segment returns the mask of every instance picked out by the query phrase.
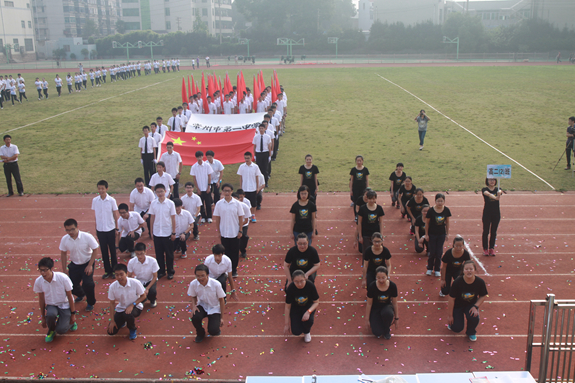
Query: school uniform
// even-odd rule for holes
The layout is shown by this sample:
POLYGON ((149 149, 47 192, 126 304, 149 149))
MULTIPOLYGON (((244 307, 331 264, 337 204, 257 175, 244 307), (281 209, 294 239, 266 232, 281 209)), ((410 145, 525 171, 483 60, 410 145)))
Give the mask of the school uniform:
POLYGON ((237 275, 237 268, 239 261, 239 251, 240 241, 237 237, 241 230, 239 223, 239 218, 244 216, 244 212, 239 202, 233 198, 228 202, 224 198, 216 203, 214 211, 214 216, 220 216, 220 225, 219 225, 221 244, 226 248, 226 253, 230 258, 232 262, 232 271, 234 275, 237 275))
POLYGON ((137 212, 132 211, 128 213, 129 215, 128 219, 124 219, 121 215, 118 219, 117 222, 118 229, 121 233, 121 237, 119 243, 119 249, 120 253, 126 252, 126 250, 133 254, 134 250, 134 244, 140 237, 142 233, 142 229, 138 227, 145 222, 143 219, 137 212), (129 236, 128 234, 134 230, 134 236, 129 236))
POLYGON ((201 198, 197 194, 193 193, 190 197, 187 193, 181 197, 183 205, 183 209, 191 213, 191 214, 194 219, 194 225, 192 233, 195 239, 199 233, 198 224, 201 217, 201 207, 203 206, 201 198))
MULTIPOLYGON (((269 148, 272 142, 270 136, 264 133, 263 135, 259 133, 253 138, 252 142, 255 146, 255 155, 256 163, 264 177, 267 186, 269 175, 269 159, 271 155, 269 148)), ((243 190, 247 191, 246 189, 243 190)))
MULTIPOLYGON (((142 284, 144 288, 147 288, 153 279, 153 273, 157 273, 159 269, 158 263, 155 258, 146 255, 144 263, 140 262, 138 258, 132 258, 128 263, 127 267, 129 272, 134 274, 134 278, 138 280, 142 284)), ((152 304, 156 302, 157 297, 157 293, 156 286, 157 282, 155 282, 150 288, 147 295, 146 300, 149 300, 152 304)))
POLYGON ((175 273, 173 266, 173 242, 171 238, 173 230, 171 217, 176 215, 175 205, 172 201, 165 197, 164 202, 157 199, 151 203, 148 214, 155 215, 153 231, 156 259, 160 268, 159 272, 159 276, 165 275, 167 270, 168 276, 173 276, 175 273))
POLYGON ((45 317, 48 333, 54 331, 58 334, 64 334, 69 331, 72 326, 70 324, 71 312, 69 302, 67 296, 67 292, 72 291, 73 285, 71 280, 65 273, 59 272, 53 272, 52 280, 49 282, 41 276, 36 279, 33 289, 35 293, 44 293, 45 312, 45 317))
POLYGON ((198 336, 205 336, 205 331, 202 325, 202 320, 206 317, 208 317, 208 333, 213 336, 216 336, 220 334, 220 328, 221 312, 219 299, 225 298, 225 294, 219 282, 212 278, 208 278, 207 286, 203 286, 196 278, 191 282, 188 289, 188 295, 197 299, 197 310, 193 313, 192 322, 198 336))
POLYGON ((182 209, 179 215, 176 211, 176 228, 175 232, 176 234, 176 238, 174 242, 174 249, 180 249, 184 257, 186 255, 187 247, 186 243, 191 233, 187 231, 190 225, 194 225, 195 221, 192 215, 188 210, 182 209), (181 240, 180 237, 183 233, 185 237, 185 240, 181 240))
MULTIPOLYGON (((16 184, 18 194, 21 195, 23 194, 23 186, 20 175, 18 161, 18 157, 8 162, 4 161, 3 165, 8 191, 8 197, 14 194, 12 183, 12 176, 16 184)), ((10 144, 10 146, 4 145, 0 148, 0 155, 7 157, 11 157, 17 154, 20 154, 18 147, 14 144, 10 144)))
POLYGON ((74 239, 68 234, 62 237, 59 247, 59 251, 69 252, 69 258, 70 263, 67 265, 68 273, 73 285, 72 293, 79 298, 86 296, 88 305, 94 306, 96 302, 95 293, 95 285, 93 278, 95 264, 90 274, 86 274, 85 270, 89 263, 92 256, 93 251, 99 247, 98 243, 92 235, 86 232, 79 231, 76 239, 74 239))
POLYGON ((108 335, 115 335, 125 324, 130 331, 136 330, 135 318, 138 317, 143 309, 143 303, 134 304, 145 291, 144 287, 139 280, 132 278, 127 278, 126 285, 122 286, 118 281, 113 282, 109 287, 108 300, 117 302, 114 315, 115 328, 111 331, 113 332, 108 331, 108 335), (130 314, 125 313, 126 309, 129 305, 134 305, 130 314))
POLYGON ((41 100, 42 96, 42 82, 40 81, 36 81, 35 83, 38 94, 38 100, 41 100))
POLYGON ((171 198, 170 187, 171 186, 175 184, 175 182, 170 174, 164 171, 161 176, 157 173, 153 174, 150 180, 149 184, 152 190, 154 190, 155 185, 161 184, 165 186, 166 192, 166 198, 171 198))
POLYGON ((213 162, 206 161, 210 166, 212 168, 213 172, 211 176, 211 190, 213 194, 213 199, 214 203, 220 200, 220 186, 219 181, 221 172, 225 169, 222 163, 218 159, 213 159, 213 162))
POLYGON ((213 254, 205 258, 204 263, 209 269, 209 274, 210 278, 214 279, 220 283, 225 294, 227 291, 227 283, 228 275, 232 273, 232 264, 231 260, 228 256, 224 254, 221 259, 220 263, 217 263, 213 254))
POLYGON ((182 128, 182 122, 179 116, 176 115, 174 118, 174 116, 170 117, 167 124, 170 128, 171 131, 177 132, 181 132, 182 128))
POLYGON ((158 145, 155 139, 148 135, 148 137, 141 137, 139 141, 139 147, 141 150, 141 158, 143 163, 145 184, 148 185, 151 177, 156 171, 154 162, 153 162, 155 158, 154 149, 158 147, 158 145))
POLYGON ((165 172, 171 175, 174 181, 173 198, 179 198, 179 182, 176 178, 179 174, 179 166, 182 161, 180 154, 174 151, 170 154, 167 152, 163 153, 160 159, 160 161, 164 162, 166 167, 165 172))
POLYGON ((119 211, 115 199, 107 194, 103 200, 100 196, 95 197, 92 202, 92 209, 95 212, 96 228, 98 240, 100 244, 105 273, 108 274, 113 274, 113 268, 117 265, 116 247, 115 249, 116 226, 113 211, 119 211))
MULTIPOLYGON (((136 187, 130 192, 129 202, 134 205, 134 211, 138 213, 143 218, 147 213, 151 203, 155 199, 155 195, 150 188, 144 186, 142 193, 140 193, 136 187)), ((148 234, 150 231, 150 219, 149 215, 146 221, 147 222, 148 234)))
POLYGON ((45 98, 48 99, 48 83, 47 81, 43 81, 42 83, 42 87, 43 93, 45 98))
POLYGON ((210 176, 213 176, 213 171, 210 165, 204 160, 201 165, 197 162, 192 166, 190 171, 190 175, 195 176, 196 182, 196 186, 200 193, 200 197, 204 206, 202 206, 201 213, 203 219, 212 219, 212 210, 211 206, 213 201, 212 200, 211 192, 208 192, 208 188, 211 184, 210 180, 210 176))

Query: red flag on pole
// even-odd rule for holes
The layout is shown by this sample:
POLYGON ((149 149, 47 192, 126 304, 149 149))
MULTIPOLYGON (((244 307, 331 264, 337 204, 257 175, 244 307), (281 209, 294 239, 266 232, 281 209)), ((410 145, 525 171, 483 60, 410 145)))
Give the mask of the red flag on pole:
POLYGON ((214 88, 214 82, 212 76, 208 74, 208 95, 213 99, 215 91, 214 88))
POLYGON ((275 82, 276 90, 276 95, 277 95, 281 93, 280 84, 278 78, 277 73, 274 69, 275 82))
POLYGON ((272 75, 271 81, 271 85, 272 99, 272 103, 277 101, 277 94, 273 76, 272 75))
POLYGON ((202 102, 204 113, 205 114, 209 114, 209 108, 206 94, 206 90, 204 73, 202 71, 201 90, 202 102))
POLYGON ((184 76, 182 79, 182 91, 181 89, 182 102, 187 102, 187 97, 185 81, 184 76))
POLYGON ((197 94, 197 92, 194 79, 192 74, 191 77, 191 81, 192 79, 191 83, 192 87, 191 86, 192 96, 197 94))
POLYGON ((222 91, 221 82, 221 78, 219 78, 219 82, 218 86, 220 93, 220 103, 222 114, 223 112, 223 105, 225 96, 222 91))
POLYGON ((260 70, 260 91, 262 91, 266 88, 263 75, 263 71, 260 70))
MULTIPOLYGON (((188 101, 191 96, 192 96, 191 91, 190 81, 190 77, 188 75, 188 101)), ((188 107, 189 109, 189 106, 188 107)))
POLYGON ((160 145, 160 155, 167 151, 166 146, 167 142, 173 142, 175 148, 181 156, 183 165, 190 166, 197 162, 195 155, 196 151, 201 150, 205 153, 208 150, 212 150, 218 153, 218 159, 224 164, 244 163, 244 153, 253 149, 252 141, 254 136, 254 129, 246 129, 248 130, 235 131, 223 133, 198 133, 166 132, 165 136, 160 145))
POLYGON ((253 88, 254 86, 253 93, 254 100, 253 103, 253 111, 256 112, 257 110, 257 106, 258 100, 260 93, 258 87, 256 76, 254 76, 253 81, 253 88))

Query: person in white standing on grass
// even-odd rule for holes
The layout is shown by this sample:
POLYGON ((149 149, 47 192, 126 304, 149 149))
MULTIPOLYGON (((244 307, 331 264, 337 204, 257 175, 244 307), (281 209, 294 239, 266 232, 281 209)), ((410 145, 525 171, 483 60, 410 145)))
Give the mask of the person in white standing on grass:
POLYGON ((425 114, 425 110, 422 109, 419 114, 418 114, 414 120, 419 123, 418 124, 418 130, 420 143, 420 147, 419 150, 422 150, 424 146, 424 139, 426 134, 427 128, 427 124, 430 120, 428 116, 425 114))

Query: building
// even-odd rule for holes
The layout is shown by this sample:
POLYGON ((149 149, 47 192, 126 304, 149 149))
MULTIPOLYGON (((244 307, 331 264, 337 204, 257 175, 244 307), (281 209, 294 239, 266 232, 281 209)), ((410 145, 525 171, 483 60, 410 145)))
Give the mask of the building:
POLYGON ((31 0, 32 10, 34 18, 36 40, 40 51, 47 56, 51 56, 51 51, 46 46, 46 42, 50 41, 49 46, 52 47, 61 39, 66 38, 82 37, 87 21, 92 19, 96 26, 95 36, 104 36, 115 34, 115 24, 118 19, 120 7, 119 6, 121 0, 31 0))
POLYGON ((374 21, 378 21, 382 23, 392 24, 401 22, 406 26, 412 26, 416 24, 430 21, 434 24, 442 24, 444 21, 444 0, 373 0, 373 5, 374 21))
POLYGON ((233 33, 232 12, 231 0, 182 0, 178 1, 158 0, 121 0, 121 18, 125 23, 126 31, 137 30, 150 30, 160 33, 166 33, 179 31, 192 32, 199 20, 205 25, 210 35, 215 36, 228 36, 233 33))
POLYGON ((358 4, 358 14, 357 12, 358 20, 358 29, 364 33, 369 32, 374 21, 373 0, 360 0, 358 4))
POLYGON ((0 2, 0 34, 0 61, 24 61, 36 59, 34 37, 34 27, 30 0, 4 0, 0 2))
POLYGON ((546 21, 550 23, 554 26, 560 29, 566 28, 570 30, 575 30, 575 1, 571 0, 531 0, 532 6, 533 17, 537 19, 546 21))
POLYGON ((445 5, 445 14, 448 15, 451 13, 468 13, 473 16, 478 16, 486 29, 492 29, 502 26, 504 27, 512 25, 522 20, 526 20, 532 18, 532 4, 531 0, 520 0, 488 1, 474 1, 470 2, 464 1, 447 1, 445 5))

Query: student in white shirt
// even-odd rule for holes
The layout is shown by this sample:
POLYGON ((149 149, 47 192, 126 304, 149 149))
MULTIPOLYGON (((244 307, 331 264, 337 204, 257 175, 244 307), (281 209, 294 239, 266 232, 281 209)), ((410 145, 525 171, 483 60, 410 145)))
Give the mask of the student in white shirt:
POLYGON ((249 223, 251 215, 251 204, 247 198, 245 198, 245 193, 242 189, 238 189, 237 192, 232 194, 233 197, 237 199, 240 203, 242 207, 244 214, 244 222, 242 228, 242 236, 240 239, 240 257, 245 258, 247 257, 247 247, 249 239, 248 233, 249 223))
POLYGON ((87 89, 87 80, 88 76, 87 73, 85 73, 81 74, 83 88, 86 89, 87 89))
POLYGON ((252 222, 257 222, 255 215, 255 207, 257 203, 257 194, 262 188, 259 187, 258 177, 261 173, 260 168, 256 164, 252 162, 252 153, 247 151, 244 155, 245 163, 240 165, 236 174, 240 175, 240 181, 241 187, 245 192, 245 196, 251 202, 252 218, 252 222))
POLYGON ((226 94, 225 96, 225 100, 223 104, 223 114, 224 114, 228 115, 233 114, 233 102, 230 101, 230 97, 229 94, 226 94))
POLYGON ((174 147, 173 142, 169 141, 166 145, 167 152, 163 153, 159 161, 164 163, 166 168, 166 173, 170 174, 174 180, 173 191, 173 198, 179 198, 179 181, 183 165, 181 157, 179 153, 173 150, 174 147))
POLYGON ((38 94, 38 100, 40 101, 42 98, 42 82, 38 77, 35 79, 35 83, 38 94))
POLYGON ((182 122, 179 116, 177 116, 177 108, 172 108, 172 117, 170 117, 168 121, 168 125, 171 131, 177 132, 181 132, 182 130, 182 122))
POLYGON ((135 181, 135 188, 131 191, 129 199, 129 205, 130 211, 134 211, 139 214, 146 221, 148 230, 149 238, 152 239, 150 231, 150 218, 147 213, 151 203, 155 199, 155 195, 152 190, 146 187, 144 181, 141 177, 137 177, 135 181))
POLYGON ((156 142, 158 146, 159 147, 160 147, 163 136, 157 132, 157 124, 154 122, 150 123, 151 131, 149 134, 156 142))
POLYGON ((146 298, 145 289, 140 281, 136 279, 128 277, 128 270, 126 264, 117 264, 114 268, 115 279, 117 280, 110 285, 108 293, 108 298, 110 302, 110 322, 107 329, 109 335, 116 335, 125 324, 129 331, 129 339, 133 340, 137 338, 137 327, 135 323, 135 318, 139 316, 144 307, 142 303, 146 298))
POLYGON ((189 105, 188 103, 184 103, 182 104, 183 112, 187 119, 188 122, 191 117, 192 113, 190 109, 189 110, 189 105))
POLYGON ((182 106, 178 106, 178 110, 177 112, 181 122, 181 131, 184 133, 187 126, 188 120, 187 116, 184 113, 184 111, 182 106))
POLYGON ((215 153, 211 150, 207 150, 206 155, 207 163, 212 167, 213 173, 211 177, 211 190, 213 193, 213 204, 217 203, 220 199, 220 186, 223 176, 224 167, 222 163, 218 160, 214 158, 215 153))
POLYGON ((67 85, 69 93, 70 95, 72 92, 72 88, 73 80, 69 72, 66 78, 67 85))
POLYGON ((207 98, 209 110, 209 113, 207 114, 217 114, 217 108, 215 104, 215 103, 212 102, 212 99, 209 95, 207 98))
POLYGON ((150 302, 150 307, 153 308, 157 306, 157 289, 156 291, 157 274, 159 267, 155 258, 146 255, 146 244, 140 242, 135 245, 136 258, 132 258, 128 263, 127 267, 128 271, 128 277, 135 278, 140 281, 145 289, 146 298, 142 303, 149 299, 150 302))
POLYGON ((157 117, 156 120, 157 127, 157 131, 160 135, 164 136, 167 131, 169 131, 169 127, 167 125, 163 125, 162 123, 163 121, 162 117, 157 117))
POLYGON ((227 255, 232 261, 232 276, 237 277, 237 268, 239 261, 239 255, 240 239, 242 236, 242 228, 244 221, 244 213, 242 207, 239 202, 232 197, 233 185, 226 183, 222 185, 222 193, 224 197, 216 203, 214 211, 214 217, 216 221, 216 226, 220 233, 221 244, 225 247, 227 255))
POLYGON ((89 76, 90 76, 91 84, 92 89, 94 86, 95 74, 93 70, 94 69, 90 69, 89 76))
POLYGON ((197 187, 203 204, 201 211, 202 217, 202 222, 212 223, 212 204, 211 187, 213 171, 210 165, 203 160, 204 153, 201 151, 196 151, 195 155, 198 162, 191 167, 190 173, 193 177, 194 183, 197 187))
POLYGON ((18 87, 20 103, 22 103, 22 98, 25 98, 28 102, 28 99, 26 95, 26 90, 24 82, 21 79, 19 83, 18 82, 18 87))
POLYGON ((200 239, 199 234, 199 230, 198 226, 201 215, 201 208, 203 205, 201 199, 198 195, 194 193, 194 186, 193 182, 186 182, 185 187, 186 193, 181 199, 185 210, 189 211, 194 219, 194 225, 192 233, 196 242, 200 239))
POLYGON ((149 184, 151 188, 155 190, 155 186, 159 184, 163 184, 167 188, 166 191, 166 197, 171 199, 173 193, 173 189, 175 182, 170 174, 165 171, 165 164, 163 161, 159 161, 156 165, 156 172, 151 178, 149 184))
POLYGON ((193 102, 191 103, 190 110, 192 114, 201 114, 201 110, 199 104, 197 95, 193 95, 193 102))
POLYGON ((0 160, 3 164, 4 173, 7 185, 8 193, 8 197, 14 195, 12 183, 12 177, 14 178, 19 196, 23 196, 24 194, 18 162, 18 158, 20 154, 18 147, 11 143, 11 136, 7 134, 3 136, 4 144, 0 149, 0 160))
POLYGON ((46 343, 52 342, 56 334, 64 334, 69 331, 77 331, 75 302, 72 293, 72 283, 69 277, 65 274, 61 272, 53 272, 54 261, 49 257, 44 257, 38 263, 38 268, 41 274, 36 280, 33 287, 34 291, 38 296, 43 328, 47 328, 48 332, 45 338, 46 343))
POLYGON ((202 320, 207 317, 208 319, 208 333, 212 336, 220 335, 220 329, 225 324, 222 315, 225 308, 225 294, 219 282, 209 277, 209 269, 205 264, 201 264, 195 267, 195 274, 196 278, 190 284, 188 290, 188 294, 191 298, 192 304, 191 310, 192 318, 192 322, 197 334, 195 340, 196 343, 200 343, 204 339, 206 332, 202 325, 202 320))
POLYGON ((234 279, 232 275, 232 263, 229 257, 224 254, 225 250, 224 246, 220 244, 217 244, 212 247, 212 254, 205 259, 204 263, 209 269, 210 278, 217 280, 221 285, 224 292, 227 293, 227 282, 229 282, 231 289, 231 298, 236 301, 238 301, 234 279))
POLYGON ((100 245, 105 272, 102 279, 113 278, 113 267, 117 264, 116 245, 117 220, 119 216, 117 204, 115 199, 107 194, 108 184, 106 180, 100 180, 97 184, 97 188, 99 195, 92 200, 92 208, 95 214, 97 237, 100 245))
POLYGON ((268 180, 268 169, 272 151, 273 147, 273 142, 269 135, 266 134, 266 128, 265 124, 260 124, 258 128, 259 134, 255 135, 252 142, 254 146, 254 150, 256 163, 264 177, 267 186, 268 180))
POLYGON ((63 81, 62 80, 59 76, 58 74, 57 74, 54 81, 55 81, 57 92, 59 98, 61 95, 61 89, 63 81))
POLYGON ((142 129, 144 136, 140 138, 138 146, 139 148, 141 160, 144 170, 144 177, 146 184, 149 184, 151 177, 155 173, 156 169, 154 161, 157 157, 158 143, 149 134, 149 127, 145 125, 142 129))
POLYGON ((181 258, 183 259, 187 258, 187 247, 186 242, 190 236, 190 234, 194 228, 195 220, 190 212, 182 208, 183 204, 181 199, 175 198, 173 201, 175 205, 176 211, 176 238, 174 242, 174 249, 181 252, 181 258))
POLYGON ((154 240, 154 244, 156 259, 160 268, 158 275, 158 280, 165 276, 167 270, 168 279, 173 279, 175 272, 173 268, 174 255, 173 254, 173 242, 176 238, 175 236, 176 222, 175 218, 176 212, 174 203, 170 200, 166 198, 166 192, 164 184, 159 184, 155 186, 155 191, 157 198, 152 202, 148 213, 151 217, 151 223, 152 233, 154 240))
POLYGON ((64 271, 70 278, 73 284, 73 294, 76 295, 75 303, 81 302, 86 296, 87 302, 86 311, 92 311, 96 302, 95 293, 95 284, 93 280, 93 275, 95 267, 95 261, 97 257, 98 242, 91 234, 78 230, 78 224, 75 219, 69 218, 64 223, 64 227, 67 234, 63 236, 60 242, 59 248, 61 256, 61 264, 64 271), (68 265, 68 251, 70 262, 68 265), (67 265, 67 269, 63 268, 67 265))
POLYGON ((42 88, 45 99, 48 99, 48 88, 49 84, 48 83, 45 79, 46 78, 42 78, 42 88))
POLYGON ((140 238, 145 222, 138 212, 129 211, 127 204, 121 203, 118 207, 119 214, 120 216, 117 221, 117 225, 119 230, 117 234, 117 242, 120 253, 127 251, 131 253, 131 258, 135 257, 134 243, 140 238))
POLYGON ((238 106, 238 113, 240 114, 244 114, 248 113, 249 108, 249 104, 246 99, 244 94, 238 106))

